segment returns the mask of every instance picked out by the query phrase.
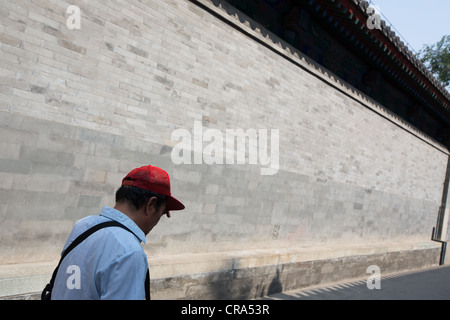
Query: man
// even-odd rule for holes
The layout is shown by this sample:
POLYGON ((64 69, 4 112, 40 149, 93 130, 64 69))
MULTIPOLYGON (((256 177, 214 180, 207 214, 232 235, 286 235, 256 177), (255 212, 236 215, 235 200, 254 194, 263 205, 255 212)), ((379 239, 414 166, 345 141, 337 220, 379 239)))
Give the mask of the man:
POLYGON ((100 215, 86 217, 76 223, 64 247, 63 252, 82 233, 94 226, 107 221, 117 221, 126 228, 114 226, 100 229, 91 234, 71 251, 67 255, 62 261, 56 275, 51 296, 51 300, 68 299, 87 299, 142 300, 146 298, 146 278, 148 270, 147 257, 140 243, 145 243, 145 237, 159 221, 165 213, 170 218, 170 211, 184 209, 184 205, 176 199, 171 196, 169 176, 166 171, 154 166, 146 166, 132 170, 123 180, 122 185, 116 192, 116 203, 114 208, 106 207, 101 211, 100 215))

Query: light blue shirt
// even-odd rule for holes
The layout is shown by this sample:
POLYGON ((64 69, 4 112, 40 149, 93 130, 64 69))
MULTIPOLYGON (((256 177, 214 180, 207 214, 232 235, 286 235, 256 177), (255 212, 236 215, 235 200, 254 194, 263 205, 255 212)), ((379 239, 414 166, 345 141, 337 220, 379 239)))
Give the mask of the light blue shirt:
POLYGON ((119 222, 132 231, 135 235, 120 227, 109 227, 98 230, 82 242, 67 255, 61 264, 56 276, 51 298, 55 300, 96 300, 100 299, 113 300, 145 300, 145 288, 144 284, 148 266, 147 257, 140 242, 145 243, 145 234, 129 217, 117 210, 106 206, 99 215, 89 216, 78 221, 75 225, 64 247, 63 251, 83 232, 100 223, 113 220, 119 222))

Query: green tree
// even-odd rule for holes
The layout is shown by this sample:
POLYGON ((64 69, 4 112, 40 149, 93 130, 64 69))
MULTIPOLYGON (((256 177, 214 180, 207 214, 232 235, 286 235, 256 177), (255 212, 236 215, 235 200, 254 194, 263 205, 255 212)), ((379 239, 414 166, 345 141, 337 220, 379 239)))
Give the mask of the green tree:
POLYGON ((448 90, 450 87, 450 35, 445 35, 440 41, 435 44, 431 45, 424 45, 423 49, 419 53, 420 58, 422 62, 426 65, 437 78, 441 80, 445 87, 446 85, 448 90))

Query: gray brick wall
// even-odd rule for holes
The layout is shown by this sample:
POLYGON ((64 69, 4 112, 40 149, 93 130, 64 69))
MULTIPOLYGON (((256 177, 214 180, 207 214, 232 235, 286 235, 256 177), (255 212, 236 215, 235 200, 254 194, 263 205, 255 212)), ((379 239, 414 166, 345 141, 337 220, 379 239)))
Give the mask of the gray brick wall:
MULTIPOLYGON (((448 156, 447 151, 405 125, 366 98, 317 71, 306 59, 265 39, 267 46, 263 46, 187 1, 70 1, 81 8, 81 30, 69 30, 66 25, 68 3, 61 1, 3 0, 1 5, 0 62, 0 264, 50 260, 56 258, 74 222, 85 215, 97 214, 103 205, 113 205, 114 193, 124 175, 136 166, 151 164, 165 168, 171 174, 173 191, 186 205, 187 209, 160 223, 150 236, 146 250, 152 255, 229 250, 306 246, 319 243, 429 240, 437 215, 448 156), (194 121, 201 121, 207 129, 280 129, 280 171, 274 176, 262 176, 256 165, 174 165, 170 157, 172 148, 171 133, 183 127, 192 133, 194 121), (275 51, 279 51, 311 71, 293 64, 275 51)), ((262 38, 257 30, 247 29, 262 38)))

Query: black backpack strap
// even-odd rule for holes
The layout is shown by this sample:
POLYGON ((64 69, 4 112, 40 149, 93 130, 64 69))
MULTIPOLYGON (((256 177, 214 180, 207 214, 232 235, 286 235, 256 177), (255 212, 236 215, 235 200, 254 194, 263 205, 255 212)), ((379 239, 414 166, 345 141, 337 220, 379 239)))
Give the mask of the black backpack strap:
MULTIPOLYGON (((130 229, 126 227, 122 224, 116 221, 108 221, 96 225, 87 230, 76 238, 64 251, 58 264, 53 273, 49 285, 48 283, 42 292, 41 296, 41 300, 51 300, 51 292, 53 288, 55 279, 59 268, 63 260, 67 255, 70 252, 78 245, 92 234, 99 230, 103 228, 110 227, 120 227, 128 231, 134 235, 140 240, 130 229)), ((149 269, 147 272, 145 283, 146 300, 150 300, 150 286, 149 269)))
POLYGON ((151 300, 150 291, 150 276, 149 269, 148 267, 145 282, 145 294, 146 300, 151 300))
POLYGON ((120 223, 116 221, 108 221, 96 225, 86 231, 76 238, 68 247, 64 252, 62 255, 61 260, 61 262, 70 251, 71 251, 79 244, 87 238, 92 234, 99 230, 103 228, 117 226, 115 227, 120 227, 130 232, 134 235, 139 239, 133 232, 126 227, 120 223))

